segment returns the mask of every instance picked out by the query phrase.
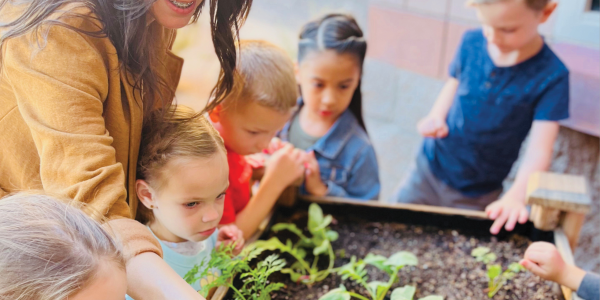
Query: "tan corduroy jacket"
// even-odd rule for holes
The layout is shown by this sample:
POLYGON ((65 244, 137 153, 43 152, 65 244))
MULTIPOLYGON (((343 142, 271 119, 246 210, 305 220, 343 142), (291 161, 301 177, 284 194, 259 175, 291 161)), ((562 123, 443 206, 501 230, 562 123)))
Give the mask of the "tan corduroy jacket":
MULTIPOLYGON (((125 74, 119 70, 119 60, 114 47, 108 38, 94 38, 60 26, 50 26, 46 45, 40 51, 30 35, 7 40, 0 54, 2 69, 0 76, 0 178, 0 198, 9 193, 27 190, 43 190, 47 193, 64 196, 86 203, 93 209, 108 218, 111 229, 123 241, 126 258, 145 252, 151 251, 161 255, 160 246, 145 226, 133 220, 137 207, 135 188, 136 166, 142 130, 143 114, 143 102, 133 96, 134 90, 125 79, 125 74)), ((175 35, 175 31, 159 27, 161 34, 160 57, 156 65, 173 91, 179 80, 183 60, 170 52, 175 35)), ((69 18, 64 21, 77 28, 93 31, 98 29, 99 23, 79 18, 69 18)), ((76 9, 81 13, 91 14, 85 9, 76 9)), ((147 26, 161 26, 156 21, 147 26)))

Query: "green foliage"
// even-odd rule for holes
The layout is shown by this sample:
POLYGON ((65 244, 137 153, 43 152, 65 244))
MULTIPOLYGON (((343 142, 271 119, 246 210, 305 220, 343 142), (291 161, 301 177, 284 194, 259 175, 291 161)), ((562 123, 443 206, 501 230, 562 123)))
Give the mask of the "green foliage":
MULTIPOLYGON (((394 254, 388 258, 384 256, 370 253, 362 260, 357 260, 354 255, 348 264, 340 267, 337 272, 344 280, 351 280, 363 286, 369 293, 370 299, 374 300, 383 300, 390 289, 398 280, 398 272, 405 266, 414 266, 418 265, 418 259, 413 253, 402 251, 394 254), (366 268, 368 264, 388 274, 389 278, 388 282, 378 281, 374 281, 368 282, 368 278, 366 268)), ((347 291, 343 285, 340 288, 331 291, 318 300, 325 300, 350 299, 351 296, 364 300, 370 300, 362 295, 347 291)), ((412 300, 416 289, 411 286, 407 286, 400 288, 396 288, 392 293, 391 300, 412 300)), ((428 300, 442 299, 440 298, 432 298, 430 296, 428 300)))
POLYGON ((216 278, 211 282, 203 286, 200 292, 205 298, 211 289, 221 286, 227 286, 234 291, 236 300, 270 300, 270 293, 279 290, 285 286, 281 283, 269 283, 268 278, 272 273, 282 270, 286 262, 282 259, 278 259, 278 255, 274 254, 269 256, 263 261, 259 262, 255 268, 250 267, 250 261, 262 253, 263 249, 253 248, 247 248, 238 256, 233 255, 234 244, 228 246, 224 245, 212 251, 210 259, 208 262, 203 261, 200 265, 196 265, 183 277, 190 285, 203 278, 207 278, 215 269, 220 271, 221 275, 216 278), (235 288, 232 283, 233 279, 238 273, 245 284, 239 289, 235 288))
POLYGON ((514 262, 509 265, 507 269, 503 273, 501 264, 492 264, 497 258, 494 253, 490 253, 490 249, 486 247, 478 247, 471 252, 471 255, 476 258, 477 261, 485 263, 487 266, 488 288, 488 297, 492 298, 500 289, 507 281, 515 277, 516 273, 523 271, 525 269, 518 263, 514 262))
POLYGON ((274 237, 266 241, 258 241, 254 243, 254 247, 265 250, 278 251, 292 255, 297 261, 289 267, 281 270, 281 272, 290 275, 292 281, 310 284, 323 280, 332 272, 335 259, 335 255, 330 243, 338 239, 338 233, 328 228, 333 219, 331 215, 324 216, 322 209, 314 203, 309 206, 308 230, 310 233, 310 237, 304 234, 295 224, 287 223, 280 223, 273 226, 272 231, 276 232, 284 230, 288 230, 298 236, 299 240, 294 244, 288 239, 285 244, 276 237, 274 237), (327 255, 329 259, 329 265, 327 269, 323 270, 318 270, 318 260, 321 255, 327 255), (314 258, 312 264, 306 258, 308 252, 312 252, 314 258))
POLYGON ((490 249, 486 247, 478 247, 474 249, 473 249, 471 253, 472 256, 476 258, 476 261, 481 262, 485 264, 489 264, 497 259, 497 258, 496 254, 490 252, 490 249))

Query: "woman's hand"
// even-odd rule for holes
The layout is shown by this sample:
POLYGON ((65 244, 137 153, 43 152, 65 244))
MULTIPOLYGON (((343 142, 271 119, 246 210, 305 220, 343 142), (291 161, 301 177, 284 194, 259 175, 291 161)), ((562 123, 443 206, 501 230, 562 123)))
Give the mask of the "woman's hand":
POLYGON ((305 167, 306 165, 305 178, 305 187, 308 192, 312 195, 317 196, 324 196, 327 194, 328 188, 322 181, 320 175, 320 169, 313 150, 306 155, 306 160, 305 167))
POLYGON ((235 224, 226 225, 221 227, 218 234, 217 241, 217 248, 222 244, 228 245, 233 244, 235 245, 233 252, 234 255, 238 255, 242 250, 244 246, 245 242, 243 237, 243 233, 235 224))

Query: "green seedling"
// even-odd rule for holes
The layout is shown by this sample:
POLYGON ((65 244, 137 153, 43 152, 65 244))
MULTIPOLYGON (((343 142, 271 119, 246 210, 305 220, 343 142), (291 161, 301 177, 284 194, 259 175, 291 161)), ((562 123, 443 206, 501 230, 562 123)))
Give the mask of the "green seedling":
POLYGON ((279 290, 285 286, 281 283, 269 283, 268 278, 272 273, 280 271, 285 267, 285 260, 279 259, 277 254, 273 254, 269 256, 263 261, 259 262, 255 268, 250 268, 250 261, 260 255, 263 250, 255 248, 247 248, 238 256, 233 255, 233 250, 235 245, 223 245, 217 249, 213 249, 209 262, 204 261, 199 265, 197 265, 184 276, 184 280, 190 284, 194 283, 213 274, 216 269, 222 274, 212 281, 202 286, 200 292, 205 298, 211 289, 221 286, 226 286, 234 291, 235 300, 271 300, 270 293, 279 290), (234 277, 239 274, 244 283, 241 288, 237 288, 232 284, 234 277))
POLYGON ((290 275, 292 281, 307 284, 311 284, 325 279, 334 269, 335 254, 331 245, 332 242, 338 239, 338 233, 328 228, 333 219, 331 215, 324 216, 322 210, 318 205, 313 203, 309 207, 308 230, 310 233, 310 237, 304 234, 295 224, 287 223, 280 223, 273 226, 272 231, 276 232, 284 230, 288 230, 298 236, 299 240, 294 244, 288 239, 284 245, 276 236, 266 241, 259 241, 255 242, 254 247, 266 250, 275 251, 277 250, 283 253, 287 253, 293 256, 296 262, 289 267, 282 270, 281 272, 290 275), (324 255, 328 256, 329 260, 328 268, 324 270, 319 270, 318 265, 319 257, 324 255), (307 254, 311 251, 314 257, 312 262, 307 261, 307 254))
MULTIPOLYGON (((388 258, 384 256, 370 253, 362 260, 357 260, 354 255, 349 263, 339 268, 337 272, 345 280, 349 279, 363 286, 369 293, 369 298, 354 292, 347 291, 343 284, 340 288, 332 290, 318 300, 348 300, 354 297, 363 300, 383 300, 391 288, 398 280, 398 273, 404 266, 417 266, 418 260, 414 254, 405 251, 401 251, 394 254, 388 258), (365 269, 367 265, 371 265, 385 272, 390 276, 388 282, 376 281, 368 282, 367 270, 365 269)), ((401 288, 397 288, 392 291, 391 300, 412 300, 416 289, 411 286, 406 286, 401 288)), ((439 296, 428 296, 419 300, 444 300, 439 296)))
POLYGON ((484 262, 487 266, 488 288, 488 297, 491 298, 495 295, 506 282, 516 276, 516 274, 524 270, 524 267, 518 263, 514 262, 509 265, 507 269, 503 273, 501 264, 492 264, 497 258, 495 254, 491 253, 489 248, 485 247, 478 247, 472 251, 471 255, 476 258, 477 261, 484 262))

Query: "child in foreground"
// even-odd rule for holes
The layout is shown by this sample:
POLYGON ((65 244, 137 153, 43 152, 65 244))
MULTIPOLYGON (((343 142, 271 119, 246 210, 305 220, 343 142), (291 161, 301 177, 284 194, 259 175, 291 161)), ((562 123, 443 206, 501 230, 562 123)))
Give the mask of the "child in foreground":
MULTIPOLYGON (((228 184, 228 172, 226 151, 222 140, 218 133, 204 116, 198 116, 191 108, 179 105, 171 108, 164 118, 158 112, 144 129, 138 164, 138 179, 136 183, 137 196, 142 204, 138 208, 137 219, 148 227, 158 240, 163 251, 163 258, 182 278, 195 266, 210 258, 211 251, 221 243, 236 243, 235 251, 239 252, 245 246, 241 231, 234 225, 217 228, 222 216, 225 194, 228 184)), ((191 286, 197 290, 201 290, 200 281, 191 286)))
POLYGON ((304 171, 305 154, 291 145, 285 144, 272 154, 256 193, 251 198, 250 191, 250 181, 252 174, 252 169, 244 156, 259 153, 268 148, 270 141, 289 119, 296 106, 297 86, 294 77, 293 63, 284 51, 273 45, 262 41, 241 41, 240 46, 240 58, 237 67, 238 77, 230 95, 210 113, 210 119, 223 138, 227 153, 227 160, 229 164, 229 187, 226 192, 225 205, 221 224, 236 224, 243 232, 246 239, 250 238, 270 211, 285 188, 301 177, 304 171))
POLYGON ((367 134, 362 115, 362 99, 360 85, 362 71, 367 45, 362 32, 356 21, 349 15, 331 14, 305 25, 300 35, 296 77, 301 90, 300 109, 280 133, 280 138, 291 143, 297 148, 308 151, 305 181, 301 190, 307 195, 345 197, 365 200, 378 198, 380 190, 377 159, 372 145, 367 134))
POLYGON ((587 272, 573 265, 566 264, 558 251, 554 245, 546 242, 535 242, 530 245, 525 253, 524 259, 520 261, 520 264, 533 273, 541 278, 555 282, 577 292, 577 295, 585 300, 600 300, 600 275, 587 272))
POLYGON ((569 117, 569 73, 566 67, 552 51, 538 32, 538 26, 547 21, 557 4, 549 0, 470 0, 470 4, 475 8, 484 28, 467 31, 449 68, 450 77, 428 115, 417 124, 418 131, 425 137, 422 149, 416 160, 416 165, 394 195, 394 200, 400 202, 485 210, 490 219, 495 220, 489 232, 496 235, 503 226, 509 231, 514 229, 517 222, 524 223, 529 219, 525 203, 527 182, 533 172, 547 170, 550 166, 554 144, 559 128, 558 121, 569 117), (521 145, 529 133, 529 143, 513 185, 502 195, 502 184, 518 157, 521 145))
POLYGON ((71 206, 51 197, 43 195, 19 194, 0 199, 0 299, 25 300, 124 300, 127 289, 127 279, 125 271, 125 263, 118 246, 111 237, 99 224, 89 217, 78 207, 71 206))

